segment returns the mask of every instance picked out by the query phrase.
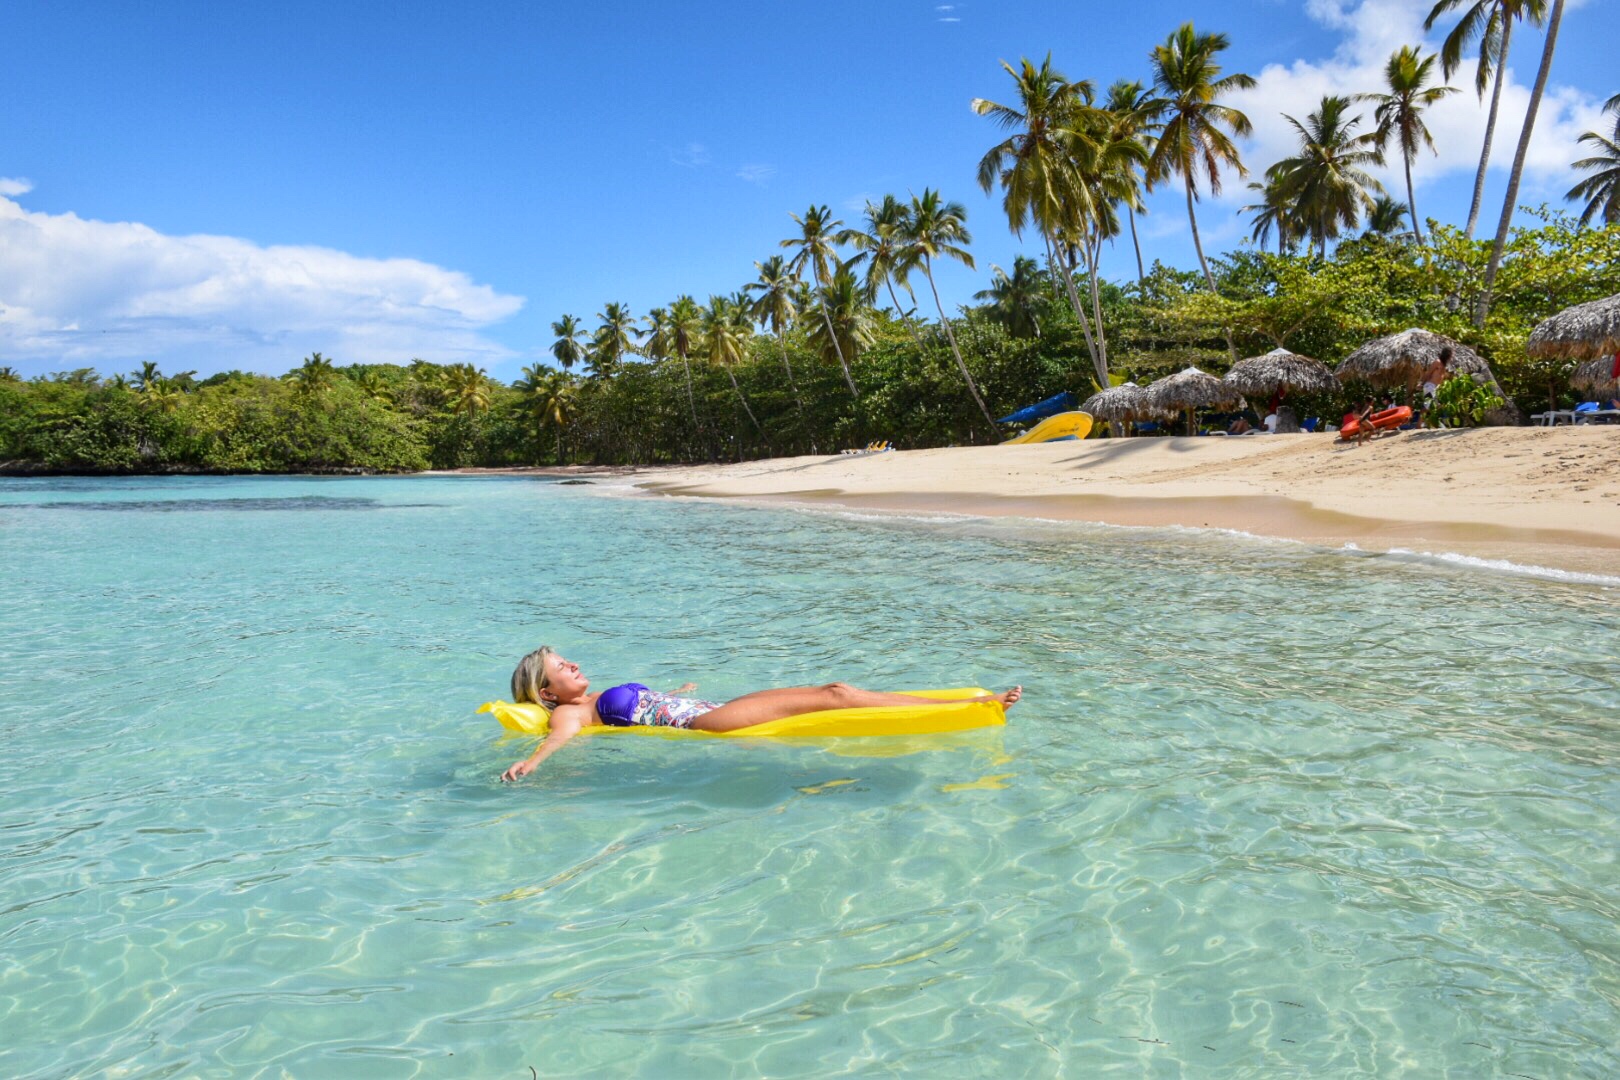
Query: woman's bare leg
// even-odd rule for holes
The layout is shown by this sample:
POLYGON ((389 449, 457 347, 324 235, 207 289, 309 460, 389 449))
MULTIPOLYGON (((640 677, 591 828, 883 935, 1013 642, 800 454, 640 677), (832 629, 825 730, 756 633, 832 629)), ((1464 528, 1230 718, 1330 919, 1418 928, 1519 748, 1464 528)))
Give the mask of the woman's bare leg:
POLYGON ((999 701, 1007 708, 1021 698, 1021 686, 1005 692, 969 699, 944 700, 911 695, 863 690, 843 683, 833 683, 820 686, 787 688, 761 691, 742 696, 694 719, 691 726, 698 730, 721 732, 750 727, 780 719, 830 709, 894 706, 917 706, 959 704, 965 701, 999 701))

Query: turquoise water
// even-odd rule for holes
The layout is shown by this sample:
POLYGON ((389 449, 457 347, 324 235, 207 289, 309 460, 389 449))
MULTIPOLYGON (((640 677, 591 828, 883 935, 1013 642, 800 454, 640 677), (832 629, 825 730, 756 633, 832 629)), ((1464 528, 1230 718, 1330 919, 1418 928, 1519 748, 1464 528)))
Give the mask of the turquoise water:
POLYGON ((524 479, 0 480, 0 1076, 524 1076, 957 1076, 1610 1076, 1620 1072, 1620 765, 1620 590, 1339 554, 1226 536, 781 510, 629 497, 524 479), (919 753, 880 756, 883 745, 597 739, 568 747, 526 783, 503 787, 496 774, 529 749, 472 710, 502 690, 515 657, 542 640, 562 645, 597 681, 698 682, 706 697, 835 678, 887 688, 1023 683, 1028 695, 1005 730, 952 736, 919 753))

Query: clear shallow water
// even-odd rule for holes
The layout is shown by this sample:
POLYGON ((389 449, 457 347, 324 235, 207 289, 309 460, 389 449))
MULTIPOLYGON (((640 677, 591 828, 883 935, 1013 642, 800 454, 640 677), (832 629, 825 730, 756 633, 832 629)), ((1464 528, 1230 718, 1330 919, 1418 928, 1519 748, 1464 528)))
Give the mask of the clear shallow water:
POLYGON ((0 481, 0 1074, 10 1077, 129 1076, 542 1076, 1151 1075, 1609 1076, 1619 1071, 1620 989, 1620 590, 1328 554, 1287 544, 1078 526, 901 520, 620 497, 521 479, 189 479, 0 481), (516 655, 542 640, 562 644, 598 681, 699 682, 705 696, 836 678, 882 687, 1026 684, 1010 726, 893 757, 871 743, 705 745, 646 739, 576 743, 516 788, 494 778, 530 744, 500 738, 475 704, 501 692, 516 655))

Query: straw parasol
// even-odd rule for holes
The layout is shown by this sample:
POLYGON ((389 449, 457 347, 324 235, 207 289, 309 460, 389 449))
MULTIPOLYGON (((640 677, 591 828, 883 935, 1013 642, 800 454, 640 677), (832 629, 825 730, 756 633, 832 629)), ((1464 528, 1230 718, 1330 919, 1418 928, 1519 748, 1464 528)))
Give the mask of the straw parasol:
POLYGON ((1588 360, 1620 353, 1620 294, 1607 298, 1570 307, 1538 324, 1529 337, 1526 350, 1532 357, 1543 358, 1559 357, 1588 360))
POLYGON ((1282 392, 1326 393, 1338 389, 1333 374, 1324 363, 1278 347, 1262 356, 1247 358, 1235 364, 1225 377, 1225 381, 1242 394, 1252 397, 1260 397, 1282 392))
POLYGON ((1445 336, 1415 328, 1370 342, 1353 351, 1338 367, 1335 373, 1340 380, 1361 379, 1379 386, 1405 386, 1415 391, 1427 367, 1439 359, 1441 348, 1450 347, 1453 353, 1449 371, 1494 380, 1487 364, 1469 347, 1445 336))
POLYGON ((1595 394, 1620 394, 1620 378, 1616 378, 1616 370, 1620 363, 1607 354, 1580 365, 1572 374, 1570 380, 1571 384, 1578 389, 1583 389, 1595 394))
POLYGON ((1080 406, 1081 410, 1100 420, 1115 422, 1133 422, 1151 418, 1160 414, 1149 405, 1145 389, 1132 382, 1127 382, 1118 386, 1114 386, 1093 395, 1080 406))
POLYGON ((1170 414, 1183 411, 1187 413, 1189 434, 1194 433, 1193 418, 1195 410, 1202 408, 1227 408, 1238 405, 1242 400, 1242 395, 1235 387, 1190 365, 1181 372, 1160 379, 1149 385, 1144 392, 1149 406, 1157 411, 1170 414))

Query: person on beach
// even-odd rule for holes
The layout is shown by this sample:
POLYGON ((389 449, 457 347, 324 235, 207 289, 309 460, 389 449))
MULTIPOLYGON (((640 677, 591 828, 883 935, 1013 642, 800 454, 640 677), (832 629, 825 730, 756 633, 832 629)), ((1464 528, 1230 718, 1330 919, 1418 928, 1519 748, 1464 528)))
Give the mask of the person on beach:
POLYGON ((1434 401, 1438 389, 1449 376, 1449 367, 1454 355, 1450 346, 1442 346, 1437 357, 1425 370, 1422 377, 1422 420, 1427 426, 1428 418, 1433 409, 1434 401))
MULTIPOLYGON (((600 724, 614 726, 649 725, 717 732, 732 731, 798 715, 832 709, 903 705, 911 707, 960 704, 909 695, 862 690, 844 683, 762 690, 722 703, 681 696, 697 689, 691 682, 672 693, 656 692, 639 683, 627 683, 593 694, 578 664, 543 646, 523 658, 513 672, 511 689, 514 702, 535 704, 550 711, 549 734, 529 758, 513 764, 501 775, 504 782, 520 780, 585 727, 600 724)), ((1009 708, 1021 698, 1022 688, 1018 687, 971 701, 997 701, 1009 708)))
POLYGON ((1353 439, 1354 445, 1358 447, 1373 436, 1375 430, 1370 420, 1377 408, 1371 398, 1358 403, 1343 416, 1341 423, 1341 428, 1349 426, 1353 420, 1358 425, 1353 439))

